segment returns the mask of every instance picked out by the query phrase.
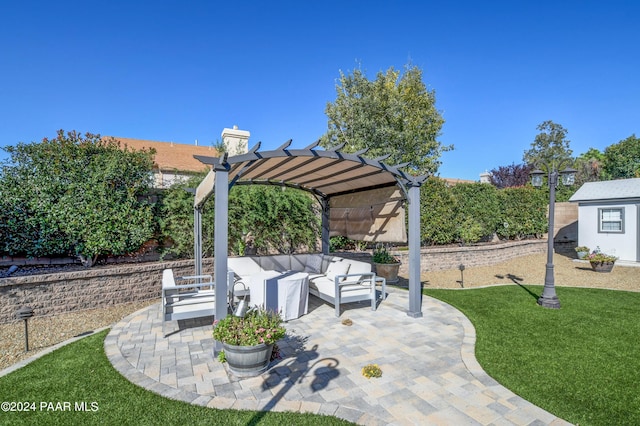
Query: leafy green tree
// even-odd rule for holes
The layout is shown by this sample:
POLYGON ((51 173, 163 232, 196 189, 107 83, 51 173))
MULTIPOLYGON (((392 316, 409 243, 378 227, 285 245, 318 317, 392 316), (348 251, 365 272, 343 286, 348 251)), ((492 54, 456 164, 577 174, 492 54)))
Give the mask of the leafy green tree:
MULTIPOLYGON (((250 232, 254 245, 259 252, 266 253, 291 253, 301 250, 315 251, 320 233, 320 216, 319 205, 307 192, 291 188, 256 185, 240 185, 232 189, 229 195, 229 223, 230 247, 242 248, 246 241, 246 237, 250 232)), ((239 249, 236 254, 243 254, 239 249)))
POLYGON ((327 147, 345 143, 345 152, 352 152, 368 148, 367 157, 372 158, 392 154, 386 162, 391 165, 409 163, 410 173, 418 175, 436 173, 441 163, 439 159, 442 153, 451 150, 454 146, 443 146, 438 140, 444 120, 435 105, 435 91, 427 89, 422 79, 422 71, 416 66, 407 65, 402 75, 392 67, 385 72, 379 72, 373 81, 368 80, 362 70, 357 69, 351 74, 340 73, 340 79, 336 87, 337 95, 335 103, 328 103, 325 111, 328 117, 328 131, 321 139, 322 146, 327 147))
MULTIPOLYGON (((190 177, 187 181, 175 183, 161 194, 158 218, 163 249, 163 256, 169 256, 181 258, 194 256, 194 196, 190 189, 196 188, 206 174, 201 174, 190 177)), ((212 198, 209 202, 205 203, 202 209, 202 250, 203 256, 213 256, 214 246, 214 203, 212 198)))
POLYGON ((570 141, 566 138, 568 131, 562 126, 551 121, 545 121, 536 127, 540 132, 535 138, 531 145, 531 149, 524 152, 523 161, 527 164, 542 168, 546 165, 556 168, 562 163, 570 164, 572 157, 572 151, 570 148, 570 141))
POLYGON ((2 250, 9 254, 25 254, 30 256, 77 255, 86 266, 92 266, 100 255, 121 255, 135 251, 154 235, 153 206, 144 199, 150 188, 153 151, 134 151, 120 145, 114 138, 104 139, 95 134, 87 133, 83 136, 76 131, 66 132, 59 130, 55 139, 44 138, 40 143, 21 144, 4 148, 11 155, 11 161, 4 165, 0 177, 0 197, 3 207, 7 207, 0 227, 4 242, 2 250))
POLYGON ((602 180, 606 175, 604 171, 605 156, 602 152, 594 148, 590 148, 588 151, 578 156, 575 161, 574 165, 577 170, 576 177, 576 188, 587 182, 592 182, 602 180))
MULTIPOLYGON (((233 187, 229 194, 229 242, 229 251, 233 254, 244 255, 249 239, 259 253, 291 253, 302 250, 315 251, 320 232, 319 205, 308 193, 297 189, 258 185, 238 185, 233 187)), ((160 211, 160 225, 163 238, 166 243, 165 254, 181 257, 192 257, 194 240, 193 221, 193 195, 185 189, 197 187, 204 176, 198 176, 187 182, 174 185, 163 195, 160 211)), ((215 215, 213 198, 203 206, 202 219, 203 255, 213 256, 215 215)))
POLYGON ((640 176, 640 140, 634 134, 617 143, 606 147, 604 153, 604 169, 608 178, 613 179, 635 178, 640 176))

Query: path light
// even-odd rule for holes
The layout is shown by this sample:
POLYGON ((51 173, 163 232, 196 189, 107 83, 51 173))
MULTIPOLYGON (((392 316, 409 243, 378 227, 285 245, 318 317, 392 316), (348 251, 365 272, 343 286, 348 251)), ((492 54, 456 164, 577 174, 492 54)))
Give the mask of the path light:
MULTIPOLYGON (((548 164, 544 162, 541 164, 547 172, 548 176, 549 196, 548 238, 547 251, 547 259, 545 275, 545 281, 543 293, 538 299, 537 303, 544 307, 558 309, 560 308, 560 303, 555 290, 553 257, 554 247, 554 224, 555 202, 555 192, 558 182, 558 177, 560 174, 562 183, 567 186, 574 184, 576 170, 568 167, 558 173, 557 169, 568 160, 560 161, 556 168, 556 163, 548 164)), ((537 188, 541 188, 543 183, 543 177, 545 174, 544 170, 537 169, 531 172, 532 185, 537 188)))
POLYGON ((458 268, 461 272, 461 282, 460 280, 461 287, 465 288, 464 287, 464 281, 463 272, 465 269, 465 268, 464 264, 460 264, 458 268))
POLYGON ((34 310, 28 307, 22 307, 17 311, 16 316, 19 319, 24 320, 25 334, 25 352, 28 352, 29 349, 28 344, 28 319, 34 316, 34 310))

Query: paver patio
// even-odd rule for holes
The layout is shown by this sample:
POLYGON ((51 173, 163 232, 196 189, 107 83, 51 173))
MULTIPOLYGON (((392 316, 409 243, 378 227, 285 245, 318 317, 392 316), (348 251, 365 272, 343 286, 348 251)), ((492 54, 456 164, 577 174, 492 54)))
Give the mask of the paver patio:
POLYGON ((105 340, 105 350, 114 367, 132 382, 166 397, 215 408, 308 412, 326 414, 368 425, 564 425, 568 423, 524 400, 499 384, 484 372, 474 357, 475 329, 459 311, 439 301, 425 296, 422 300, 424 317, 415 319, 407 316, 408 292, 388 287, 388 296, 374 312, 364 303, 347 304, 340 318, 334 316, 333 307, 312 296, 309 300, 309 314, 285 323, 290 335, 279 344, 283 358, 271 364, 271 368, 261 376, 241 379, 229 373, 226 366, 214 359, 211 317, 168 324, 169 337, 163 337, 160 304, 152 305, 125 318, 113 327, 105 340), (361 375, 361 368, 367 364, 379 364, 383 377, 368 379, 361 375), (354 325, 346 326, 340 321, 349 317, 354 325))

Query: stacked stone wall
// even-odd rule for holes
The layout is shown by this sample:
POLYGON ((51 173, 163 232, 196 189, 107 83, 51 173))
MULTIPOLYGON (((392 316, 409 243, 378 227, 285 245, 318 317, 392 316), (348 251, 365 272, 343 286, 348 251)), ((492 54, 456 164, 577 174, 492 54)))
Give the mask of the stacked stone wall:
MULTIPOLYGON (((111 266, 79 271, 37 275, 0 278, 0 324, 14 321, 17 310, 24 306, 32 307, 36 316, 48 316, 69 312, 106 307, 120 304, 157 299, 160 302, 162 273, 165 268, 173 268, 175 276, 193 275, 194 265, 193 259, 184 261, 157 262, 111 266)), ((546 240, 527 240, 500 244, 465 247, 430 247, 421 249, 421 272, 450 269, 456 269, 462 264, 467 268, 471 267, 492 265, 524 255, 546 252, 546 240)), ((408 252, 404 251, 392 252, 402 260, 400 275, 408 276, 408 252)), ((367 252, 355 253, 334 253, 337 255, 371 262, 371 254, 367 252)), ((203 268, 207 273, 213 273, 213 259, 204 259, 203 268)))
MULTIPOLYGON (((7 323, 15 320, 15 314, 23 305, 32 308, 36 316, 49 316, 69 312, 107 307, 122 304, 156 299, 160 301, 162 272, 166 268, 172 268, 176 276, 194 275, 194 260, 187 261, 158 262, 141 264, 131 264, 78 271, 4 278, 0 279, 0 323, 7 323)), ((207 259, 204 263, 205 270, 212 265, 212 259, 207 259)))

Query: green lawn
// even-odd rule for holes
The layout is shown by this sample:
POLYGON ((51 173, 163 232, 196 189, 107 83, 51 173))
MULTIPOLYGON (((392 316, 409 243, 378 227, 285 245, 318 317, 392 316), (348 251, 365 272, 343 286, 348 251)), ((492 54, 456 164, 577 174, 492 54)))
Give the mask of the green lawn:
POLYGON ((346 425, 351 423, 333 417, 307 414, 226 410, 210 409, 164 398, 141 388, 126 380, 112 367, 103 350, 103 340, 108 332, 104 331, 61 348, 0 379, 0 393, 2 401, 35 402, 35 411, 21 412, 8 412, 0 411, 0 425, 89 425, 93 424, 110 425, 249 425, 346 425), (89 411, 84 412, 75 411, 75 404, 84 402, 89 411), (65 411, 65 402, 70 403, 69 410, 65 411))
POLYGON ((471 320, 477 331, 476 357, 486 372, 506 387, 533 403, 574 424, 587 425, 640 425, 640 293, 577 288, 556 288, 562 306, 560 310, 542 308, 535 303, 542 290, 542 286, 517 286, 513 285, 469 290, 425 290, 425 294, 447 302, 461 311, 471 320))

